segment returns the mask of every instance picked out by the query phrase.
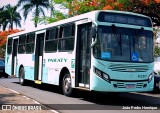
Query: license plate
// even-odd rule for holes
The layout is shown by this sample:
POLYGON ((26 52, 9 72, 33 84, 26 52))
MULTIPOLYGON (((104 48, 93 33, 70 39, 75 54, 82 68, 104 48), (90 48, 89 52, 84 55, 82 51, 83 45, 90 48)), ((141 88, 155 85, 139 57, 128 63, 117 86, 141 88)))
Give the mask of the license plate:
POLYGON ((126 84, 126 88, 135 88, 137 86, 134 84, 126 84))

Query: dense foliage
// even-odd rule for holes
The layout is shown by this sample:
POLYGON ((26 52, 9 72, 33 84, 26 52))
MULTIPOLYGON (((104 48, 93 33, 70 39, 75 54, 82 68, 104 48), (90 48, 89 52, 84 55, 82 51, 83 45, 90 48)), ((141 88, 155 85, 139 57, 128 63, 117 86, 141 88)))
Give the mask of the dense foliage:
POLYGON ((63 7, 64 8, 69 9, 68 15, 71 16, 73 16, 85 13, 90 11, 97 10, 114 10, 129 11, 138 13, 143 14, 148 16, 152 19, 154 26, 160 26, 160 0, 62 0, 52 0, 53 2, 57 4, 61 4, 63 7))

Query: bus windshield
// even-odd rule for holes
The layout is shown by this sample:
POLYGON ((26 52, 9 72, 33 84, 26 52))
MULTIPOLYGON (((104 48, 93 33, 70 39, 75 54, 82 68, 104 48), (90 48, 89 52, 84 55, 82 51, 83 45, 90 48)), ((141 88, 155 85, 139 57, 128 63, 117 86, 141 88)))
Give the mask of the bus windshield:
POLYGON ((144 30, 138 29, 125 28, 115 27, 113 29, 112 25, 111 27, 107 26, 99 26, 98 29, 98 39, 97 43, 94 48, 94 57, 103 60, 115 61, 134 62, 153 62, 153 35, 151 31, 144 30))

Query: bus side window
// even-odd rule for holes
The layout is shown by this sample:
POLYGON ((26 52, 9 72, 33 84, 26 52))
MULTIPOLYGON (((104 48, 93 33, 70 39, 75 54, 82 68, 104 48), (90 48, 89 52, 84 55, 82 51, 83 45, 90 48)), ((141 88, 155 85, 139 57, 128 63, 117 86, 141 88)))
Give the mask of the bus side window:
POLYGON ((48 29, 46 33, 45 46, 45 52, 50 52, 57 51, 57 41, 58 43, 57 39, 58 41, 57 36, 58 32, 58 28, 51 28, 53 29, 48 29))
POLYGON ((18 53, 21 54, 25 53, 26 49, 25 45, 26 41, 26 35, 23 35, 19 37, 19 44, 18 49, 18 53))
POLYGON ((33 53, 34 52, 35 38, 35 34, 33 33, 29 33, 31 34, 27 34, 26 45, 26 53, 33 53))
POLYGON ((12 50, 12 40, 14 39, 10 38, 8 39, 7 50, 7 54, 11 54, 12 50))
POLYGON ((60 51, 69 51, 74 49, 74 40, 75 26, 74 24, 70 24, 68 25, 67 25, 60 27, 59 41, 58 48, 60 51))

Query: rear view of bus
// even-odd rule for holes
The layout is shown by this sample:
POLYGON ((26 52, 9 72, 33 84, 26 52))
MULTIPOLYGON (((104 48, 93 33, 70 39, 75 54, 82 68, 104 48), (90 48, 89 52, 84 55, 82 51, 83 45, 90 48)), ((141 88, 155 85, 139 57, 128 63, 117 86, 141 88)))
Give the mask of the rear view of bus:
POLYGON ((93 54, 91 62, 92 66, 91 65, 92 70, 91 75, 90 86, 91 90, 113 92, 138 92, 149 91, 153 90, 153 62, 153 36, 152 29, 153 31, 151 19, 143 15, 126 12, 102 11, 97 14, 97 18, 96 22, 97 24, 95 28, 97 32, 93 40, 94 40, 92 46, 93 50, 93 54))

